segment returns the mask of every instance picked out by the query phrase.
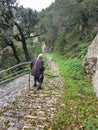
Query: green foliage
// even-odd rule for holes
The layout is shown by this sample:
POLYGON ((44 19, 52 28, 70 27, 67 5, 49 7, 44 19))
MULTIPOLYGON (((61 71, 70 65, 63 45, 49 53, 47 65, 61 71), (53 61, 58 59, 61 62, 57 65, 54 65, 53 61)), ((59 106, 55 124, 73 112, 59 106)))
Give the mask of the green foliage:
POLYGON ((65 61, 66 70, 66 74, 70 77, 76 79, 83 79, 83 74, 84 74, 81 61, 79 59, 75 58, 76 59, 69 59, 65 61))
POLYGON ((21 61, 24 62, 25 61, 24 52, 23 54, 23 49, 21 47, 21 43, 20 45, 16 45, 16 50, 19 56, 21 61))
POLYGON ((98 130, 98 118, 94 117, 92 116, 94 115, 90 115, 90 116, 83 120, 83 124, 84 130, 98 130))
POLYGON ((41 49, 42 45, 38 38, 37 36, 37 38, 29 39, 27 40, 28 48, 30 56, 31 59, 36 56, 38 56, 39 53, 41 53, 41 49))
POLYGON ((92 129, 93 130, 97 130, 98 126, 98 119, 97 115, 98 111, 96 106, 98 105, 98 101, 96 97, 95 96, 92 84, 90 81, 85 81, 83 78, 84 75, 81 63, 81 60, 77 58, 70 59, 66 59, 61 56, 60 55, 55 53, 56 54, 50 54, 53 58, 53 59, 58 65, 60 70, 60 74, 65 78, 65 86, 64 84, 65 89, 62 102, 65 105, 56 116, 52 123, 52 128, 53 130, 66 129, 75 129, 88 130, 92 129))
POLYGON ((3 54, 0 60, 0 70, 6 69, 16 64, 16 61, 13 55, 14 54, 10 54, 7 52, 3 54))
POLYGON ((54 78, 55 77, 52 72, 51 72, 49 67, 47 65, 44 73, 47 77, 48 75, 48 78, 54 78))
POLYGON ((66 39, 64 34, 63 34, 61 35, 57 38, 57 39, 55 43, 57 43, 55 45, 55 49, 53 49, 61 53, 62 55, 64 53, 64 49, 66 45, 67 44, 66 39))
POLYGON ((25 61, 29 61, 30 59, 29 53, 28 51, 28 47, 26 42, 26 38, 27 39, 31 37, 31 33, 35 35, 37 35, 37 32, 35 26, 36 25, 38 20, 37 17, 37 12, 32 10, 33 9, 26 8, 28 9, 23 8, 23 6, 19 7, 17 5, 17 0, 1 0, 0 3, 0 39, 1 45, 0 43, 0 48, 6 46, 10 45, 12 48, 15 60, 17 60, 17 63, 21 62, 23 60, 23 62, 25 57, 25 61), (18 53, 14 47, 14 45, 16 41, 21 43, 22 44, 17 50, 19 51, 20 57, 17 56, 19 56, 18 53), (21 49, 19 48, 21 47, 21 49), (23 52, 22 50, 23 48, 23 52), (21 58, 21 61, 20 60, 21 58))
POLYGON ((61 75, 65 76, 66 77, 67 76, 71 78, 78 79, 83 79, 84 71, 83 72, 82 61, 81 60, 77 58, 71 59, 69 59, 63 60, 61 56, 60 55, 55 53, 56 54, 49 54, 54 57, 53 58, 56 63, 58 63, 58 64, 60 68, 61 75))
POLYGON ((84 0, 80 1, 82 0, 55 0, 54 4, 49 8, 48 9, 43 11, 40 13, 39 14, 40 24, 43 29, 44 27, 45 33, 43 36, 44 40, 46 40, 47 46, 55 48, 54 49, 54 51, 58 51, 62 54, 68 57, 74 57, 78 55, 79 52, 79 56, 77 57, 80 57, 85 54, 88 46, 89 45, 87 41, 86 40, 87 38, 91 41, 98 30, 98 24, 97 26, 98 17, 97 13, 98 9, 98 4, 97 0, 87 0, 89 1, 84 0), (87 47, 86 48, 82 48, 79 46, 83 45, 87 47))

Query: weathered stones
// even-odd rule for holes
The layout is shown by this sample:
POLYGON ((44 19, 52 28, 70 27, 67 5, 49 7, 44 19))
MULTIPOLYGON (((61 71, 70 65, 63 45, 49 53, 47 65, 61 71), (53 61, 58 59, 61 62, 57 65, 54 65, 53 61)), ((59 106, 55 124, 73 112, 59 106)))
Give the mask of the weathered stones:
POLYGON ((98 33, 95 38, 92 42, 92 44, 88 47, 88 51, 86 55, 84 56, 83 61, 83 65, 86 73, 86 77, 85 77, 88 81, 89 79, 92 80, 94 88, 94 92, 95 91, 97 98, 98 96, 98 33))
POLYGON ((10 127, 6 130, 20 130, 18 128, 14 127, 10 127))
POLYGON ((91 80, 95 73, 96 69, 97 58, 96 57, 86 58, 86 56, 83 60, 83 64, 86 74, 86 79, 89 80, 90 79, 91 80))
MULTIPOLYGON (((8 106, 10 103, 11 102, 15 101, 16 97, 20 95, 22 94, 20 93, 22 93, 27 90, 28 90, 28 84, 27 86, 28 80, 28 74, 23 76, 19 78, 18 78, 15 80, 0 88, 0 108, 2 109, 4 107, 8 106), (26 81, 26 85, 25 83, 26 81)), ((31 84, 33 82, 33 78, 31 76, 31 84)))

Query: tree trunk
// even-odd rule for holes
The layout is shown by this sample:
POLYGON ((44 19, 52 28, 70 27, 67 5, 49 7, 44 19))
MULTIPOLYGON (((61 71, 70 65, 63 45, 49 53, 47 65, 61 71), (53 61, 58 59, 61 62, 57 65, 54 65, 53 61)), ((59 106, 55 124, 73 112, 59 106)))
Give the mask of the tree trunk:
POLYGON ((30 58, 27 47, 24 35, 20 27, 17 23, 18 22, 13 23, 16 25, 18 30, 19 30, 21 38, 22 46, 23 48, 26 61, 29 61, 30 59, 30 58))
POLYGON ((19 62, 20 64, 20 60, 17 54, 15 47, 12 40, 11 42, 10 40, 10 43, 8 43, 9 47, 10 45, 12 49, 16 60, 18 64, 19 62))

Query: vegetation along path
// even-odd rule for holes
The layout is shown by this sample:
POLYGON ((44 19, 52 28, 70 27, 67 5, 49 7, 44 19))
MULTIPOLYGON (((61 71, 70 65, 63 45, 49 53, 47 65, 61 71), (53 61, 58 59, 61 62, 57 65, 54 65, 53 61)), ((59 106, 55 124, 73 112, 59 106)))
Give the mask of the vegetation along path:
MULTIPOLYGON (((46 74, 45 77, 43 85, 43 89, 38 91, 36 87, 33 87, 31 84, 31 89, 26 91, 22 94, 13 102, 4 107, 0 112, 0 130, 44 130, 50 128, 52 121, 56 114, 57 113, 58 113, 60 108, 64 106, 61 102, 64 90, 63 85, 63 78, 58 75, 51 78, 49 78, 46 74)), ((51 71, 55 74, 57 74, 59 70, 58 71, 58 67, 54 64, 53 60, 51 63, 51 71)), ((33 78, 32 76, 31 78, 33 78)))

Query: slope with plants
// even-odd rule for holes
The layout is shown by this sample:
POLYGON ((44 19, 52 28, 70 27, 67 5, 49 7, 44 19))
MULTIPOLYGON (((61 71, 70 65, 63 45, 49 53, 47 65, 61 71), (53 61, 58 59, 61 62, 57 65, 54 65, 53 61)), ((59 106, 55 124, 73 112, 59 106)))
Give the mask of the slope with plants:
POLYGON ((60 69, 60 75, 61 75, 65 78, 65 82, 64 86, 65 90, 62 101, 65 105, 63 109, 61 109, 59 115, 58 113, 52 123, 52 127, 50 127, 54 130, 71 130, 69 129, 78 130, 97 130, 98 128, 98 111, 97 107, 98 105, 98 100, 96 96, 95 95, 93 88, 92 83, 89 81, 84 80, 84 71, 81 64, 81 60, 77 58, 69 59, 64 59, 61 55, 57 54, 51 54, 51 55, 56 63, 57 63, 60 69))
POLYGON ((59 52, 66 57, 73 57, 77 56, 80 57, 86 53, 87 52, 87 48, 98 31, 98 22, 97 24, 98 18, 98 14, 97 16, 98 10, 98 4, 97 0, 87 0, 89 1, 83 0, 55 0, 55 1, 50 7, 45 10, 41 11, 38 15, 39 19, 39 22, 38 27, 46 33, 41 37, 43 41, 44 40, 49 48, 52 48, 53 51, 59 52))

